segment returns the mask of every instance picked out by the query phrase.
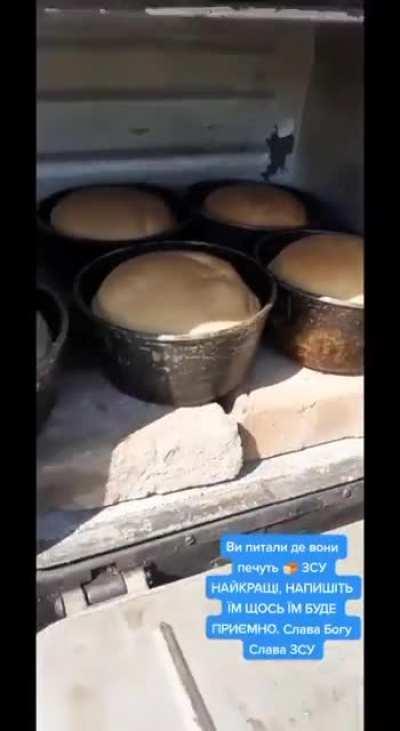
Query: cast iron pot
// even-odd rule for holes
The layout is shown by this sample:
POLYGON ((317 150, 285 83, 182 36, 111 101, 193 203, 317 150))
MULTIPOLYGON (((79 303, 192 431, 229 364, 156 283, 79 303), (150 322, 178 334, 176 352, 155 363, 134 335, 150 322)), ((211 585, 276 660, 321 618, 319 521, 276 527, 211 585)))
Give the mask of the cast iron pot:
MULTIPOLYGON (((246 254, 253 255, 256 242, 267 233, 276 230, 265 227, 249 226, 223 222, 213 218, 205 211, 203 204, 207 196, 216 189, 234 184, 250 184, 258 181, 238 179, 223 180, 202 182, 194 185, 189 189, 186 199, 186 207, 188 212, 189 230, 192 236, 200 240, 218 244, 240 251, 246 254)), ((292 188, 280 186, 284 190, 290 192, 302 201, 308 213, 310 221, 316 222, 318 205, 312 197, 292 188)))
POLYGON ((211 244, 188 241, 171 241, 137 245, 104 255, 84 268, 75 280, 74 295, 78 306, 86 317, 99 344, 105 370, 110 380, 120 391, 147 401, 178 406, 194 406, 220 399, 235 389, 244 379, 253 360, 268 316, 275 300, 276 287, 272 277, 250 258, 240 253, 211 244), (209 254, 229 261, 260 300, 261 310, 247 321, 233 328, 219 332, 200 336, 172 335, 159 336, 130 330, 112 325, 94 314, 91 307, 92 300, 104 278, 120 263, 139 255, 152 252, 188 249, 209 254))
POLYGON ((40 312, 50 331, 51 345, 44 357, 37 361, 36 368, 36 421, 37 431, 41 430, 55 403, 57 391, 57 377, 67 337, 68 327, 68 316, 67 311, 59 295, 46 284, 39 284, 36 289, 36 310, 40 312))
MULTIPOLYGON (((314 295, 282 281, 278 281, 277 299, 271 318, 271 332, 277 344, 290 358, 311 369, 324 372, 347 375, 360 375, 363 371, 364 339, 364 306, 353 304, 344 304, 337 300, 325 301, 314 295)), ((291 243, 300 238, 298 230, 289 230, 276 234, 272 234, 257 242, 255 254, 258 262, 265 270, 276 255, 291 243)), ((306 229, 301 232, 301 236, 334 233, 315 229, 306 229)))
POLYGON ((179 197, 169 190, 154 185, 142 184, 127 184, 123 183, 113 184, 103 184, 80 186, 58 192, 44 199, 39 205, 37 213, 37 222, 39 237, 39 250, 42 257, 55 273, 60 282, 60 286, 66 289, 70 289, 74 278, 83 266, 103 254, 123 247, 150 241, 159 241, 179 237, 187 224, 183 217, 183 206, 179 197), (89 188, 115 187, 146 191, 156 193, 166 201, 177 219, 177 225, 172 228, 156 235, 130 240, 102 241, 80 237, 71 237, 60 233, 51 225, 51 213, 57 203, 66 195, 74 191, 89 188))

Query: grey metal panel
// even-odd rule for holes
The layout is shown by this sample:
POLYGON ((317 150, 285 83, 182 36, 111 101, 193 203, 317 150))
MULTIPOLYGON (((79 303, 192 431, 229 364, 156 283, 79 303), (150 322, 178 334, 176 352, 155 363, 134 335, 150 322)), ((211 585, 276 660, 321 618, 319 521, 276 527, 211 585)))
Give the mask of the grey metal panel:
POLYGON ((180 186, 200 179, 233 176, 260 179, 269 164, 267 140, 277 124, 279 136, 295 133, 295 150, 272 178, 273 182, 291 184, 316 194, 324 202, 328 216, 344 227, 362 231, 363 135, 363 34, 360 26, 298 24, 249 19, 156 17, 138 15, 134 22, 122 22, 118 15, 105 24, 73 15, 73 19, 59 18, 55 25, 40 24, 38 59, 38 197, 70 185, 107 181, 147 181, 180 186))
MULTIPOLYGON (((196 24, 189 20, 183 21, 177 34, 175 19, 166 20, 161 38, 157 19, 147 20, 131 30, 130 45, 100 42, 95 46, 39 45, 38 61, 38 196, 66 186, 85 182, 144 179, 179 185, 197 180, 230 174, 259 178, 268 166, 267 139, 277 124, 283 135, 298 131, 312 66, 314 35, 312 28, 253 22, 217 21, 196 24)), ((291 182, 292 154, 277 177, 280 182, 291 182)))
MULTIPOLYGON (((145 0, 109 0, 105 3, 100 0, 54 0, 50 4, 49 0, 37 0, 37 8, 41 10, 48 8, 52 9, 79 10, 86 9, 94 12, 106 7, 109 12, 148 8, 150 4, 145 0)), ((251 7, 290 9, 290 8, 305 9, 317 9, 346 10, 350 12, 361 12, 364 5, 364 0, 282 0, 278 3, 266 0, 252 0, 251 7)), ((191 6, 189 0, 172 0, 168 2, 164 0, 152 0, 150 7, 155 8, 186 8, 191 6)), ((202 0, 201 7, 222 7, 213 0, 202 0)), ((241 2, 237 0, 230 0, 229 7, 233 9, 243 7, 241 2)), ((191 7, 199 7, 194 3, 191 7)))
POLYGON ((185 150, 209 153, 240 150, 245 151, 262 150, 269 129, 268 120, 279 119, 279 112, 273 95, 260 99, 242 98, 238 95, 215 100, 211 97, 199 98, 118 100, 111 103, 103 100, 53 103, 51 111, 39 104, 39 149, 48 154, 55 154, 61 150, 65 153, 104 156, 104 152, 125 150, 128 156, 143 155, 147 149, 149 156, 156 152, 170 155, 171 178, 176 177, 175 160, 171 148, 171 137, 177 135, 173 144, 177 158, 185 150))
POLYGON ((305 106, 296 157, 294 164, 293 176, 300 188, 317 193, 327 211, 345 229, 363 232, 363 159, 364 137, 363 96, 363 51, 364 39, 362 29, 344 29, 320 27, 316 36, 315 61, 305 106))
POLYGON ((95 20, 100 24, 109 26, 116 20, 123 19, 127 22, 144 14, 160 17, 202 17, 221 18, 232 17, 236 19, 249 18, 296 22, 350 23, 363 22, 363 0, 339 0, 329 2, 328 0, 273 2, 266 0, 255 0, 246 6, 234 0, 222 6, 212 0, 191 3, 184 0, 175 1, 155 0, 150 4, 141 0, 110 0, 106 4, 100 0, 86 0, 82 3, 77 0, 57 0, 51 3, 41 0, 37 5, 41 26, 66 20, 78 23, 83 20, 95 20))
POLYGON ((252 533, 256 532, 285 533, 323 532, 362 519, 364 514, 364 480, 352 482, 295 497, 192 527, 189 529, 108 552, 95 554, 78 561, 37 570, 36 576, 38 597, 52 595, 55 600, 58 593, 90 582, 95 572, 112 566, 123 572, 139 568, 145 571, 149 586, 160 585, 201 572, 221 564, 219 542, 221 536, 227 533, 252 533))
MULTIPOLYGON (((117 549, 174 534, 260 508, 285 503, 285 509, 289 515, 291 507, 288 501, 307 496, 312 502, 314 493, 340 485, 345 489, 347 484, 363 478, 363 439, 348 439, 261 461, 239 479, 223 484, 186 490, 143 500, 136 500, 98 509, 86 510, 56 509, 40 513, 38 519, 37 537, 38 541, 37 569, 46 569, 117 549)), ((276 520, 284 520, 281 513, 276 520)))

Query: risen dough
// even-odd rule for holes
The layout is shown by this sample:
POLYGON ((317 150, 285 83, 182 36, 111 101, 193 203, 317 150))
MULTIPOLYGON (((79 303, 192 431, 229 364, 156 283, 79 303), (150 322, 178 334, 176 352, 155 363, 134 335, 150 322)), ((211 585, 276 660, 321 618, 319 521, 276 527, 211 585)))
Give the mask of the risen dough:
POLYGON ((212 217, 223 222, 233 224, 275 228, 304 226, 307 222, 307 215, 303 204, 292 194, 280 188, 267 185, 254 183, 255 184, 235 184, 219 188, 208 195, 204 203, 204 209, 212 217))
POLYGON ((294 242, 285 248, 269 265, 270 269, 280 280, 323 298, 330 298, 356 304, 363 304, 364 300, 363 283, 363 241, 361 237, 342 234, 325 234, 305 237, 294 242))
POLYGON ((161 197, 154 193, 142 190, 122 187, 93 187, 74 191, 64 196, 55 206, 51 215, 51 223, 57 231, 65 235, 101 241, 121 241, 142 238, 158 234, 173 228, 176 223, 174 216, 167 205, 161 197))
POLYGON ((221 259, 202 253, 193 252, 171 251, 145 254, 124 262, 115 268, 103 281, 93 302, 93 308, 96 314, 114 324, 133 330, 156 334, 191 334, 196 335, 218 331, 234 326, 254 315, 261 308, 258 300, 229 263, 221 259))

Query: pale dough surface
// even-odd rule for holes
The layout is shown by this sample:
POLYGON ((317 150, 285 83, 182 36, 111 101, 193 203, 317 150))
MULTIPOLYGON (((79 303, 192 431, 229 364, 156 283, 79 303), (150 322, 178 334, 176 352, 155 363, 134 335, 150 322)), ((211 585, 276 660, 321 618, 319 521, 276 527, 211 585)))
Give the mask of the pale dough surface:
POLYGON ((297 227, 307 225, 307 214, 303 203, 292 194, 277 187, 256 183, 254 184, 235 184, 219 188, 208 195, 204 203, 204 210, 212 217, 223 222, 232 224, 274 228, 285 227, 297 227))
POLYGON ((364 286, 363 279, 364 257, 363 238, 356 236, 341 234, 322 234, 307 237, 297 240, 285 248, 271 263, 269 267, 273 274, 280 280, 325 299, 330 298, 354 304, 364 305, 364 286))
POLYGON ((142 190, 119 187, 108 187, 104 186, 81 189, 65 195, 55 206, 51 215, 51 223, 59 233, 76 238, 80 237, 100 241, 119 241, 139 239, 167 231, 176 225, 176 219, 164 200, 157 194, 142 190))
POLYGON ((260 303, 235 270, 228 262, 207 254, 194 252, 170 251, 145 254, 124 262, 115 268, 103 281, 93 301, 93 310, 99 316, 116 325, 146 333, 159 334, 185 334, 198 335, 217 331, 232 327, 250 318, 260 310, 260 303))

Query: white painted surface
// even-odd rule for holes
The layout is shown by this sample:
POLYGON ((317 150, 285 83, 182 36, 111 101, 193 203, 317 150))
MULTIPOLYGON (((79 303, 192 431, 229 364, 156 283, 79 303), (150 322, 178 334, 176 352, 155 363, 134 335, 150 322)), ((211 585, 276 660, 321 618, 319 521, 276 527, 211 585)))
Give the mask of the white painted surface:
MULTIPOLYGON (((218 731, 362 731, 362 641, 326 642, 324 661, 269 661, 251 662, 242 660, 241 642, 212 641, 205 639, 205 617, 219 605, 204 599, 204 574, 193 578, 180 581, 133 599, 126 598, 65 620, 46 629, 37 636, 37 673, 38 731, 110 731, 157 731, 190 731, 199 728, 187 694, 178 676, 160 629, 160 623, 167 623, 172 628, 196 686, 218 731)), ((339 564, 339 572, 363 575, 363 522, 333 532, 347 534, 349 543, 349 558, 339 564)), ((363 602, 353 602, 347 611, 359 614, 363 602)))

